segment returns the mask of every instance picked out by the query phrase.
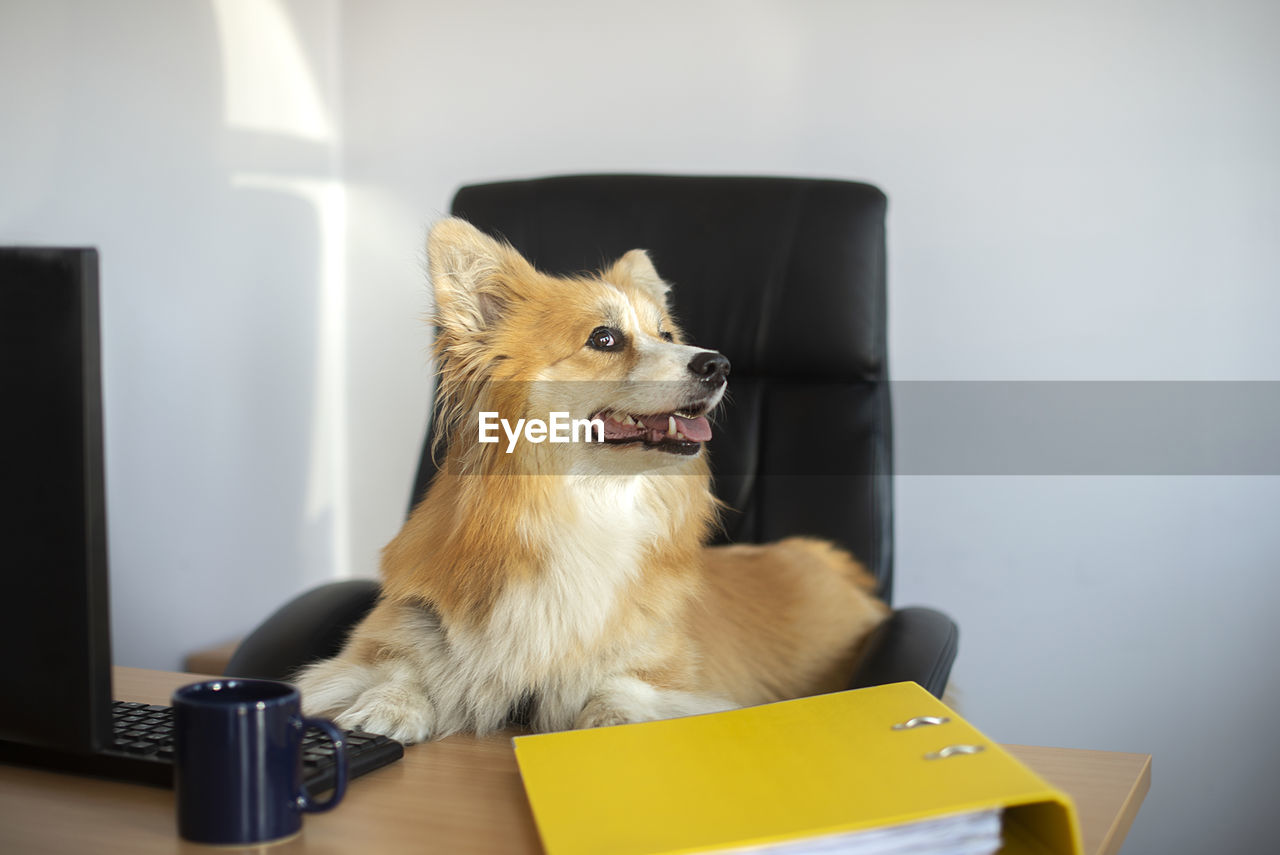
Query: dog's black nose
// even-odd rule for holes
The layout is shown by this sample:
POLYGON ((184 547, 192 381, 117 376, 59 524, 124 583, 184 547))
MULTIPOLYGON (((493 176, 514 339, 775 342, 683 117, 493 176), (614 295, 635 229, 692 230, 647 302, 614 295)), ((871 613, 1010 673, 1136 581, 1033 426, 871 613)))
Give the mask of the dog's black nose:
POLYGON ((730 361, 723 355, 714 351, 703 351, 695 355, 688 365, 689 371, 703 381, 709 383, 718 383, 724 381, 730 372, 730 361))

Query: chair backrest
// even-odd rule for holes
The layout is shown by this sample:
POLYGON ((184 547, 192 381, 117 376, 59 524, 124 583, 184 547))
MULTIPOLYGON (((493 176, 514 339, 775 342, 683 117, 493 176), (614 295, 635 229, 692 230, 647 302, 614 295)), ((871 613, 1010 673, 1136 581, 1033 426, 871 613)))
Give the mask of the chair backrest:
MULTIPOLYGON (((648 250, 659 273, 673 285, 674 314, 693 343, 723 351, 731 360, 730 397, 715 421, 711 458, 716 494, 733 509, 725 515, 723 541, 764 542, 799 534, 829 539, 852 551, 876 576, 886 601, 892 593, 892 442, 886 342, 884 195, 873 186, 843 181, 782 178, 627 175, 583 175, 472 185, 462 188, 453 199, 453 213, 506 240, 546 273, 567 274, 599 269, 634 247, 648 250)), ((428 432, 413 495, 416 503, 435 474, 428 432)))

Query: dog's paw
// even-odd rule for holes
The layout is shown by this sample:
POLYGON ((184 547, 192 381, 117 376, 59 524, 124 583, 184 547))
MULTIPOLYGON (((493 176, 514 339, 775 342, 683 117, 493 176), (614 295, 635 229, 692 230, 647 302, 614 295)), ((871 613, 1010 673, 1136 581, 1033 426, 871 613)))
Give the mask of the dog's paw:
POLYGON ((627 675, 619 675, 609 679, 591 696, 575 720, 574 728, 598 727, 641 722, 721 711, 734 708, 735 704, 723 698, 670 689, 659 689, 637 678, 627 675))
POLYGON ((332 718, 353 705, 356 700, 372 683, 372 675, 369 669, 334 659, 310 665, 292 680, 301 693, 302 709, 303 714, 312 717, 332 718))
POLYGON ((350 708, 336 717, 335 723, 342 728, 384 735, 407 744, 428 741, 435 726, 435 709, 427 695, 419 689, 397 682, 385 682, 364 691, 350 708))
POLYGON ((630 723, 634 720, 625 712, 598 698, 588 703, 574 721, 573 728, 577 729, 603 727, 630 723))

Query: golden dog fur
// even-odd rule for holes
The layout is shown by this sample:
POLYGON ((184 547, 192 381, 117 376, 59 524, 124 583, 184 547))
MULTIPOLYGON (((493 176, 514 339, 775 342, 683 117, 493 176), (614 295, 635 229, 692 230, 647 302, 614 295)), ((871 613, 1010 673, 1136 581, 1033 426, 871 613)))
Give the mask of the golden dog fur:
POLYGON ((795 537, 770 546, 706 547, 717 514, 704 450, 676 455, 644 443, 520 444, 515 450, 476 441, 480 411, 541 418, 558 409, 582 419, 601 413, 663 414, 689 408, 677 396, 696 388, 705 409, 719 402, 724 385, 688 377, 691 358, 706 351, 683 343, 667 307, 667 288, 642 250, 632 250, 600 275, 566 279, 543 275, 514 250, 455 218, 436 224, 428 240, 429 269, 436 296, 437 417, 448 448, 432 487, 382 555, 382 596, 336 658, 311 665, 297 677, 307 714, 332 716, 339 724, 416 742, 460 731, 483 732, 503 726, 521 705, 537 730, 595 726, 698 713, 841 689, 862 641, 888 612, 872 594, 873 580, 849 555, 823 542, 795 537), (609 351, 584 344, 602 327, 617 335, 609 351))

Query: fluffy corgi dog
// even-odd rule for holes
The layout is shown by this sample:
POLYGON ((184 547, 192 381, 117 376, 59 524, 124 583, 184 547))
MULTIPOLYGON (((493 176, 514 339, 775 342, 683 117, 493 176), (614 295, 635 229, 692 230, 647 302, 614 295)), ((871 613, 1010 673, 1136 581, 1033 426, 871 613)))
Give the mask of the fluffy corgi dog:
POLYGON ((457 218, 434 226, 428 238, 429 273, 435 289, 438 431, 446 446, 433 485, 382 555, 382 597, 335 658, 310 665, 297 676, 306 714, 333 717, 339 725, 418 742, 460 731, 485 732, 504 726, 518 708, 538 731, 607 725, 700 713, 843 689, 862 641, 889 611, 872 595, 873 579, 849 555, 819 541, 795 537, 770 546, 706 547, 717 511, 703 445, 713 433, 707 417, 725 393, 730 362, 717 352, 685 343, 667 308, 668 288, 642 250, 633 250, 598 275, 567 279, 540 274, 520 254, 457 218))

